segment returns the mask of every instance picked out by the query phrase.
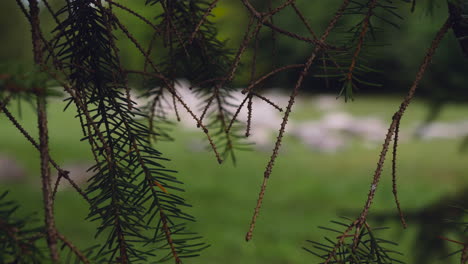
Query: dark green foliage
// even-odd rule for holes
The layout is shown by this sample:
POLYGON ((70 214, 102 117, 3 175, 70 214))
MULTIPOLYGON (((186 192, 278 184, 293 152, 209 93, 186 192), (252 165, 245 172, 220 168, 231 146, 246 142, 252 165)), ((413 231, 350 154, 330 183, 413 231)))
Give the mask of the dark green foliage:
POLYGON ((375 48, 384 45, 377 42, 378 34, 382 32, 386 26, 398 27, 398 23, 403 17, 399 15, 395 1, 357 0, 359 1, 352 1, 345 11, 345 15, 351 25, 342 29, 342 35, 336 45, 336 49, 328 51, 324 56, 323 73, 316 76, 331 78, 338 78, 342 85, 339 95, 344 95, 346 101, 353 98, 354 91, 359 89, 360 86, 382 86, 377 82, 368 80, 368 75, 380 72, 368 64, 368 60, 373 56, 372 52, 375 48))
MULTIPOLYGON (((417 227, 416 238, 412 246, 412 251, 414 255, 414 262, 429 263, 436 259, 443 259, 449 255, 458 255, 461 250, 454 252, 450 252, 449 244, 453 244, 448 239, 466 243, 468 223, 468 216, 466 208, 468 207, 468 193, 466 189, 457 194, 442 197, 435 202, 430 204, 423 208, 410 210, 405 210, 405 217, 410 225, 417 227)), ((375 213, 368 218, 380 225, 391 222, 398 223, 401 219, 394 213, 375 213)))
POLYGON ((448 6, 449 12, 453 22, 452 28, 456 37, 465 56, 468 58, 468 1, 464 0, 448 0, 448 6))
MULTIPOLYGON (((242 1, 250 17, 242 43, 235 55, 217 37, 217 30, 210 18, 212 10, 217 3, 200 0, 146 0, 147 7, 158 5, 155 25, 135 11, 111 0, 67 0, 62 8, 55 13, 46 0, 42 1, 57 24, 49 42, 41 33, 38 0, 29 0, 29 13, 24 4, 18 0, 18 4, 31 25, 34 62, 62 85, 69 96, 67 105, 75 103, 85 139, 90 145, 96 163, 89 169, 94 173, 85 192, 49 157, 46 104, 44 93, 47 79, 35 74, 29 75, 24 91, 37 97, 40 143, 36 143, 13 118, 9 118, 34 146, 40 150, 46 229, 45 233, 52 262, 57 263, 66 253, 65 262, 122 263, 157 263, 172 259, 177 264, 184 258, 197 256, 206 246, 197 234, 187 231, 185 226, 195 219, 184 211, 188 204, 178 194, 182 189, 174 170, 166 168, 167 159, 153 147, 154 140, 171 139, 171 133, 168 129, 167 109, 171 104, 178 115, 177 105, 181 104, 203 130, 219 161, 230 157, 235 161, 234 149, 242 149, 242 124, 235 119, 247 101, 248 118, 245 136, 249 135, 252 113, 252 98, 256 95, 282 112, 281 108, 252 90, 270 74, 262 76, 256 84, 257 68, 258 35, 264 25, 279 34, 308 43, 314 52, 300 64, 287 65, 271 72, 271 76, 288 69, 303 68, 292 91, 281 124, 273 152, 264 173, 264 179, 246 240, 251 239, 270 175, 279 151, 289 117, 305 77, 311 73, 319 55, 324 58, 325 77, 338 77, 345 100, 352 99, 354 91, 361 85, 379 86, 371 81, 367 81, 367 75, 378 71, 368 66, 369 50, 380 43, 376 41, 379 30, 386 25, 398 27, 396 20, 401 19, 394 2, 389 0, 344 0, 332 17, 322 36, 317 37, 304 16, 292 0, 275 7, 270 0, 267 11, 260 12, 248 1, 242 1), (100 222, 95 235, 105 243, 80 251, 60 234, 54 224, 53 202, 57 188, 52 192, 49 174, 48 162, 59 171, 59 177, 65 177, 90 205, 89 220, 100 222), (241 58, 252 41, 256 43, 251 65, 251 87, 242 92, 248 94, 239 106, 234 102, 232 82, 241 62, 241 58), (117 29, 134 44, 145 59, 143 71, 123 69, 115 36, 117 29), (112 8, 122 9, 154 28, 152 40, 147 51, 119 19, 112 8), (273 16, 290 5, 314 38, 307 38, 275 26, 273 16), (127 73, 144 75, 146 88, 143 97, 150 100, 145 112, 141 111, 132 100, 127 81, 127 73), (187 79, 194 93, 203 100, 202 113, 199 117, 187 106, 176 87, 177 79, 187 79), (350 25, 337 43, 325 43, 344 13, 350 25), (57 240, 69 251, 58 256, 57 240), (44 51, 48 58, 42 61, 44 51), (149 126, 143 124, 148 118, 149 126)), ((380 179, 390 142, 395 138, 393 172, 395 168, 397 138, 401 118, 414 96, 416 89, 445 33, 452 25, 460 41, 464 41, 464 9, 460 12, 451 8, 451 18, 440 29, 427 52, 412 86, 393 118, 384 142, 365 207, 359 218, 350 225, 332 221, 346 231, 322 227, 337 234, 338 238, 327 238, 325 243, 311 242, 314 248, 308 251, 330 263, 402 263, 393 256, 399 254, 388 247, 394 243, 376 237, 376 231, 383 228, 371 228, 366 221, 380 179)), ((11 226, 25 227, 23 221, 1 222, 8 240, 5 252, 16 257, 23 254, 23 248, 11 226)), ((9 76, 1 79, 1 88, 12 88, 11 83, 22 83, 9 76)), ((394 179, 394 194, 399 208, 394 179)), ((4 213, 10 218, 13 209, 4 213)), ((7 97, 2 93, 0 99, 7 97)))
POLYGON ((378 237, 377 236, 378 231, 387 228, 371 228, 367 224, 355 234, 352 232, 343 233, 351 226, 342 222, 334 221, 330 222, 334 224, 334 228, 324 227, 319 228, 332 233, 332 237, 326 237, 324 242, 318 242, 307 240, 312 244, 311 247, 304 249, 325 261, 320 263, 354 264, 362 263, 369 264, 379 264, 404 263, 396 258, 402 254, 392 249, 398 244, 378 237), (337 244, 337 240, 340 240, 342 236, 346 236, 341 243, 337 244))
POLYGON ((33 264, 43 263, 44 258, 42 249, 37 245, 37 240, 42 237, 43 228, 32 228, 31 225, 38 222, 31 216, 27 217, 18 217, 17 212, 19 205, 12 201, 7 201, 7 196, 8 192, 5 192, 0 195, 0 263, 33 264))
POLYGON ((196 235, 185 231, 185 222, 194 221, 193 217, 183 212, 182 208, 188 206, 176 193, 181 191, 180 183, 174 175, 175 171, 166 168, 163 164, 167 159, 149 144, 150 133, 147 127, 139 121, 145 117, 124 94, 126 84, 116 51, 112 29, 116 26, 115 21, 109 10, 94 1, 72 1, 57 12, 57 16, 65 18, 56 29, 57 36, 53 46, 69 78, 70 86, 76 94, 67 100, 76 104, 85 134, 84 139, 90 142, 97 163, 91 169, 95 174, 90 180, 87 192, 91 200, 89 219, 102 222, 95 236, 103 235, 107 239, 98 254, 106 256, 108 262, 120 261, 125 263, 129 261, 147 263, 147 257, 152 256, 155 249, 165 249, 157 252, 161 260, 194 256, 205 246, 196 235), (170 253, 163 253, 166 249, 170 253))
MULTIPOLYGON (((174 1, 148 0, 145 4, 152 5, 159 4, 163 12, 156 16, 157 25, 161 30, 162 44, 167 55, 159 66, 160 72, 171 80, 183 78, 188 80, 194 93, 205 101, 201 107, 203 113, 200 118, 202 122, 206 115, 209 119, 207 127, 210 131, 214 131, 213 137, 214 145, 222 147, 221 156, 223 160, 229 156, 235 161, 234 148, 242 149, 241 134, 239 121, 235 121, 234 128, 228 133, 229 122, 233 116, 232 110, 234 106, 230 99, 230 95, 234 90, 229 86, 232 79, 231 72, 236 70, 232 68, 238 66, 233 63, 232 51, 226 47, 226 43, 217 39, 217 30, 215 26, 210 20, 212 7, 208 1, 174 1)), ((158 78, 150 79, 147 86, 152 87, 146 95, 152 98, 149 108, 151 117, 153 111, 162 114, 154 116, 159 120, 165 120, 165 111, 161 102, 166 98, 168 89, 173 93, 178 93, 174 88, 174 82, 158 78)), ((177 100, 172 96, 174 108, 177 100)))

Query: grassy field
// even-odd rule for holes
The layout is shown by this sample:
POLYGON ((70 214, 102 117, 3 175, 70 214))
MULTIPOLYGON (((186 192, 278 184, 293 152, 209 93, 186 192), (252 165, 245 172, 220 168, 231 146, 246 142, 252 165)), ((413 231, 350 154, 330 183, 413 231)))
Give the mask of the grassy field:
MULTIPOLYGON (((172 143, 162 143, 157 147, 171 159, 170 167, 178 171, 180 179, 185 182, 187 200, 195 206, 189 210, 198 220, 192 228, 203 235, 211 247, 204 251, 201 256, 187 263, 222 264, 285 264, 316 263, 316 258, 300 248, 307 245, 305 239, 321 240, 324 234, 317 226, 323 225, 343 214, 353 217, 363 207, 381 146, 370 147, 354 142, 353 147, 334 154, 325 154, 311 151, 291 137, 286 139, 272 174, 253 240, 247 243, 244 239, 270 153, 254 151, 239 153, 237 167, 230 164, 218 165, 211 152, 194 152, 189 146, 204 136, 200 133, 175 131, 176 141, 172 143)), ((461 191, 468 183, 467 154, 459 151, 461 140, 443 140, 423 141, 416 139, 400 143, 398 170, 400 201, 404 210, 417 209, 436 201, 445 195, 461 191)), ((4 116, 0 113, 0 153, 6 153, 18 159, 28 170, 28 182, 14 183, 1 183, 0 191, 10 189, 10 198, 17 200, 23 205, 20 213, 25 214, 34 211, 40 212, 42 207, 41 199, 38 154, 15 129, 4 116)), ((72 109, 62 113, 63 103, 56 101, 49 105, 50 148, 53 158, 60 164, 90 160, 91 156, 86 142, 80 142, 81 131, 72 109)), ((96 241, 94 235, 95 224, 85 220, 87 213, 86 205, 78 195, 68 189, 58 193, 55 210, 59 230, 80 246, 93 245, 96 241)), ((389 121, 399 103, 397 98, 358 98, 356 102, 349 103, 343 108, 356 116, 374 115, 389 121)), ((395 211, 392 193, 389 167, 387 165, 371 212, 395 211)), ((387 238, 402 241, 398 250, 405 254, 404 260, 414 263, 409 252, 416 227, 410 222, 408 231, 392 223, 387 238)), ((403 120, 402 130, 425 118, 427 109, 423 102, 416 101, 409 109, 403 120)), ((450 104, 441 115, 441 120, 453 122, 468 117, 468 107, 450 104)), ((36 121, 30 105, 23 105, 21 122, 32 135, 36 135, 36 121)), ((311 106, 304 103, 296 108, 294 119, 304 119, 321 115, 311 106)), ((446 258, 433 263, 451 263, 446 258)))

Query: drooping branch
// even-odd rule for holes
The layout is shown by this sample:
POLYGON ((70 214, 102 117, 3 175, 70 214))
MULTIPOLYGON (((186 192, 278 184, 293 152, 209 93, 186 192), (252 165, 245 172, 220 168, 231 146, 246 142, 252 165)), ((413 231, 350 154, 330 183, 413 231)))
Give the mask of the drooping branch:
MULTIPOLYGON (((51 183, 49 163, 50 157, 49 157, 48 134, 47 119, 46 106, 45 87, 39 87, 42 89, 42 93, 37 95, 37 108, 38 116, 39 138, 39 147, 41 168, 42 188, 44 206, 47 243, 49 248, 52 261, 55 263, 59 263, 59 256, 57 248, 57 232, 55 226, 55 222, 53 210, 52 192, 51 183)), ((30 12, 29 11, 31 29, 34 63, 37 65, 41 65, 43 61, 42 41, 40 35, 39 4, 37 0, 28 0, 29 4, 30 12)))
POLYGON ((444 36, 450 28, 452 23, 451 19, 449 18, 438 31, 429 48, 420 66, 412 85, 409 90, 407 95, 402 102, 398 110, 392 118, 392 121, 386 135, 373 178, 367 200, 363 210, 359 218, 359 224, 364 223, 372 203, 380 180, 386 155, 393 135, 406 109, 409 105, 414 97, 416 91, 434 55, 436 50, 444 36))
MULTIPOLYGON (((295 99, 298 94, 303 81, 318 54, 323 47, 319 45, 314 48, 312 53, 307 60, 291 93, 289 101, 285 111, 277 139, 274 147, 273 152, 264 172, 263 182, 261 188, 249 229, 246 235, 246 241, 252 240, 252 238, 255 225, 263 200, 268 180, 270 176, 281 145, 287 122, 288 122, 290 113, 295 102, 295 99)), ((343 16, 343 12, 350 2, 349 0, 344 0, 342 4, 329 23, 326 29, 320 39, 321 43, 325 42, 331 32, 335 27, 337 22, 343 16)))
POLYGON ((399 126, 402 116, 414 97, 416 91, 434 55, 436 50, 444 36, 450 28, 452 23, 451 19, 449 18, 438 31, 430 46, 427 51, 414 80, 406 96, 403 100, 399 108, 393 116, 391 124, 385 137, 384 141, 373 177, 367 200, 361 213, 358 218, 354 221, 347 228, 337 239, 335 246, 329 250, 328 256, 325 260, 324 264, 332 263, 335 259, 338 250, 343 244, 346 237, 350 236, 350 233, 354 230, 353 248, 355 249, 360 242, 359 236, 362 229, 366 227, 367 223, 367 216, 371 207, 381 176, 386 155, 395 132, 399 126))

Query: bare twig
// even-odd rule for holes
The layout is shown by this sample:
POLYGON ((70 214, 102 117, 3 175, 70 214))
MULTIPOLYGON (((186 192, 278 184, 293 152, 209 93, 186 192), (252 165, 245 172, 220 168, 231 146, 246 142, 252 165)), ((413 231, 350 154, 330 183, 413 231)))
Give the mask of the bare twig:
POLYGON ((193 44, 192 43, 197 33, 200 29, 203 23, 206 19, 210 13, 214 8, 219 0, 214 0, 209 6, 196 26, 188 41, 189 44, 193 44))
POLYGON ((392 158, 392 190, 397 208, 399 214, 400 220, 404 228, 408 227, 407 226, 400 204, 398 197, 397 191, 396 166, 397 152, 398 142, 399 130, 400 122, 399 120, 395 128, 394 140, 392 158))
MULTIPOLYGON (((89 199, 82 189, 69 177, 69 172, 63 169, 50 157, 49 161, 54 167, 58 172, 59 176, 54 187, 54 189, 52 197, 55 197, 57 190, 59 179, 63 177, 67 180, 88 203, 90 203, 89 199)), ((19 123, 14 117, 5 105, 5 104, 0 103, 0 108, 12 123, 20 132, 35 148, 39 150, 39 145, 25 129, 19 123)))
POLYGON ((373 11, 377 4, 377 0, 371 0, 371 1, 368 5, 368 11, 362 23, 361 30, 359 36, 358 42, 352 58, 351 63, 348 69, 348 72, 346 76, 346 80, 348 81, 352 81, 354 70, 355 69, 358 58, 363 46, 365 38, 370 26, 370 22, 373 14, 373 11))
POLYGON ((258 79, 254 82, 250 84, 247 88, 243 89, 242 92, 244 94, 251 91, 254 87, 268 78, 280 72, 290 69, 299 68, 303 68, 304 66, 304 64, 293 64, 285 66, 276 69, 266 74, 258 79))
POLYGON ((354 240, 355 247, 359 241, 359 237, 358 237, 362 227, 366 225, 367 217, 369 211, 376 192, 381 175, 386 155, 392 138, 399 125, 401 118, 414 96, 416 90, 426 70, 430 63, 435 52, 441 41, 451 26, 452 22, 450 18, 449 18, 438 31, 429 48, 422 62, 411 87, 410 87, 407 95, 403 100, 397 112, 393 115, 391 123, 385 138, 374 175, 369 193, 363 210, 358 218, 343 232, 334 248, 330 252, 324 264, 330 263, 340 245, 343 243, 343 236, 348 234, 351 230, 355 229, 354 240))
POLYGON ((384 141, 375 172, 373 178, 367 200, 365 204, 364 208, 359 217, 359 225, 362 225, 365 221, 375 195, 381 175, 387 151, 393 135, 400 120, 413 98, 417 88, 426 70, 429 65, 436 50, 444 36, 450 28, 452 23, 451 19, 447 19, 446 21, 437 33, 428 50, 420 66, 412 85, 409 90, 407 95, 402 102, 398 110, 394 115, 384 141))
MULTIPOLYGON (((57 234, 54 217, 50 174, 49 161, 48 133, 46 107, 45 87, 41 87, 42 93, 37 95, 38 126, 39 128, 39 143, 41 166, 42 188, 44 206, 47 242, 49 248, 52 261, 55 263, 59 263, 59 256, 57 248, 57 234)), ((30 16, 34 61, 37 66, 43 63, 42 41, 40 35, 40 31, 39 8, 37 0, 29 0, 30 16)))
POLYGON ((86 256, 70 241, 63 235, 59 233, 57 233, 57 237, 78 257, 81 261, 82 262, 86 264, 89 264, 90 262, 86 256))
MULTIPOLYGON (((310 68, 318 53, 322 49, 322 45, 317 45, 314 49, 312 53, 307 60, 290 96, 290 98, 287 106, 285 112, 273 151, 273 152, 264 172, 264 178, 251 222, 250 227, 246 235, 246 239, 247 241, 251 240, 255 226, 256 220, 258 216, 265 192, 267 183, 272 171, 273 166, 276 159, 278 155, 287 123, 293 106, 295 102, 295 99, 298 94, 300 88, 305 77, 308 73, 310 68)), ((327 38, 336 24, 343 14, 344 10, 349 5, 350 0, 344 0, 342 4, 332 19, 329 23, 324 33, 320 39, 320 42, 324 42, 327 38)))

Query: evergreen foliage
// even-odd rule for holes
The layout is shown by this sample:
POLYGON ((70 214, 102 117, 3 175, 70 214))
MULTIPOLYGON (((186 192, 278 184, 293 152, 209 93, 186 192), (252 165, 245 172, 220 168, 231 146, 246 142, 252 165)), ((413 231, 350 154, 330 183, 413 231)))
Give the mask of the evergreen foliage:
MULTIPOLYGON (((35 72, 27 76, 21 73, 2 75, 0 79, 0 109, 40 153, 45 225, 42 229, 27 229, 25 220, 14 216, 16 204, 3 201, 6 195, 0 196, 0 258, 8 263, 41 263, 44 254, 35 244, 36 239, 45 238, 51 261, 56 263, 158 263, 171 260, 178 264, 186 258, 197 257, 207 246, 201 236, 188 229, 187 225, 196 219, 185 211, 189 205, 180 195, 183 190, 174 169, 168 168, 168 159, 156 149, 158 140, 171 139, 171 132, 167 128, 170 108, 178 115, 179 111, 186 111, 205 135, 218 161, 230 158, 235 162, 235 149, 245 149, 255 107, 251 98, 257 97, 284 114, 271 157, 266 166, 259 195, 246 240, 252 240, 256 222, 293 107, 305 78, 313 75, 330 78, 338 77, 345 100, 352 99, 359 85, 378 85, 365 79, 368 74, 377 71, 367 64, 368 49, 376 44, 377 31, 397 26, 401 16, 391 0, 343 0, 319 37, 293 0, 279 1, 257 6, 248 0, 241 0, 249 17, 244 36, 237 50, 228 49, 225 42, 218 40, 216 26, 210 18, 218 1, 190 0, 147 0, 145 5, 157 14, 152 21, 115 0, 66 0, 58 10, 54 11, 48 1, 28 0, 28 6, 17 0, 18 6, 23 12, 31 27, 35 72), (57 82, 68 96, 66 108, 71 104, 75 105, 83 133, 83 140, 88 141, 95 163, 89 170, 94 174, 85 190, 81 189, 53 159, 49 154, 46 105, 50 90, 47 81, 57 82), (81 250, 60 233, 54 223, 53 204, 60 180, 68 180, 89 205, 88 219, 100 223, 95 236, 103 238, 104 243, 81 250), (311 54, 301 63, 272 67, 270 72, 260 75, 256 67, 260 30, 272 30, 272 43, 279 36, 310 45, 311 54), (267 79, 287 70, 295 70, 299 75, 284 109, 257 92, 267 79), (40 141, 35 140, 8 111, 9 100, 18 95, 36 98, 40 141), (116 40, 117 31, 132 43, 146 60, 141 70, 127 70, 120 58, 116 40), (152 42, 144 45, 136 39, 117 15, 115 9, 124 10, 154 30, 152 42), (292 9, 311 35, 303 36, 275 25, 273 16, 285 9, 292 9), (177 79, 189 80, 193 93, 204 100, 200 117, 188 106, 177 90, 177 79), (145 81, 138 91, 150 103, 143 109, 137 109, 127 76, 134 73, 145 81), (238 73, 247 69, 250 73, 250 81, 242 91, 244 98, 239 104, 232 100, 233 92, 240 92, 232 84, 238 73), (45 9, 55 22, 50 40, 44 36, 39 15, 39 9, 45 9), (337 29, 345 15, 352 18, 345 35, 337 29), (55 184, 51 182, 49 164, 58 170, 59 176, 55 184), (248 111, 246 125, 237 120, 244 105, 248 111), (254 46, 254 53, 247 64, 245 57, 247 46, 254 46), (314 71, 321 66, 326 72, 317 75, 314 71), (335 33, 339 40, 335 44, 329 37, 335 33), (325 66, 320 65, 320 58, 324 58, 325 66)), ((451 13, 430 44, 406 96, 392 118, 382 148, 362 212, 350 224, 332 222, 345 229, 323 228, 339 235, 334 238, 327 238, 325 243, 312 242, 311 252, 328 263, 401 263, 394 256, 395 252, 387 247, 391 242, 376 237, 377 228, 370 228, 368 217, 380 180, 388 151, 392 149, 392 169, 393 191, 400 221, 406 225, 397 194, 396 167, 400 121, 411 101, 440 43, 449 29, 453 29, 463 49, 465 48, 466 2, 449 3, 451 13)), ((467 244, 462 240, 461 260, 462 264, 467 262, 467 244)))

